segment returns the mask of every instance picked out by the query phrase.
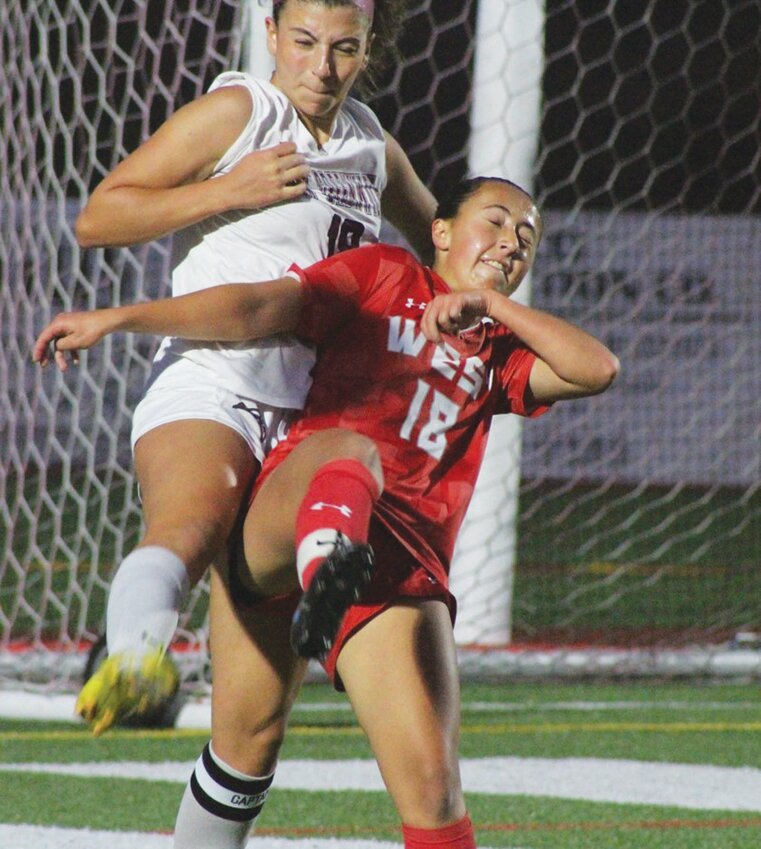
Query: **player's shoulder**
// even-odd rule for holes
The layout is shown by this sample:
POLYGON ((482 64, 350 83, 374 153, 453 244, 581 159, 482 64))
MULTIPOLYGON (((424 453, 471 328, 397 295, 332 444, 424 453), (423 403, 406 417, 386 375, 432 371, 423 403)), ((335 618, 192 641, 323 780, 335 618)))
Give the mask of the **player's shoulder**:
POLYGON ((345 252, 344 256, 348 254, 356 254, 358 258, 362 258, 368 260, 372 259, 380 263, 388 263, 408 267, 415 267, 419 264, 414 255, 405 248, 387 243, 381 242, 369 244, 345 252))
POLYGON ((218 97, 238 98, 242 103, 247 103, 250 111, 252 105, 255 110, 278 108, 284 109, 287 105, 287 99, 273 84, 266 80, 258 78, 246 72, 234 71, 228 71, 220 74, 214 79, 208 90, 208 94, 212 94, 218 97))
POLYGON ((415 256, 407 249, 403 247, 386 243, 382 243, 378 247, 382 249, 382 254, 385 259, 403 265, 413 267, 417 267, 419 263, 415 256))
POLYGON ((372 288, 379 292, 383 291, 390 297, 392 293, 400 289, 406 290, 416 288, 424 283, 425 274, 422 265, 410 251, 402 247, 385 243, 380 243, 359 249, 371 251, 364 268, 373 268, 372 277, 374 281, 372 288))
POLYGON ((211 126, 227 130, 231 124, 239 125, 239 131, 250 119, 256 99, 244 75, 230 72, 221 75, 216 78, 203 96, 196 103, 203 107, 205 115, 211 126))
POLYGON ((231 97, 247 95, 250 99, 250 91, 254 79, 251 75, 240 72, 230 71, 218 75, 212 82, 207 91, 207 95, 213 95, 218 98, 222 96, 231 97))
POLYGON ((343 251, 317 264, 321 268, 329 270, 331 275, 342 273, 359 282, 365 291, 397 284, 401 280, 410 280, 417 272, 419 265, 413 255, 403 248, 383 243, 373 243, 343 251))
POLYGON ((246 72, 240 71, 227 71, 221 73, 214 78, 208 89, 210 93, 217 90, 232 87, 237 87, 250 89, 261 90, 265 82, 246 72))

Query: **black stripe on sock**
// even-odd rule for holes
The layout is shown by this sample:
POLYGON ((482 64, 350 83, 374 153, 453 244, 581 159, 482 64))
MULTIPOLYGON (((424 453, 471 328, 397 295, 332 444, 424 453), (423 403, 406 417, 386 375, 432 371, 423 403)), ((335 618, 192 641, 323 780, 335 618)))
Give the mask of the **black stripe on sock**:
POLYGON ((234 808, 221 804, 207 795, 200 786, 194 772, 190 780, 191 791, 199 805, 213 815, 226 820, 240 822, 251 820, 255 818, 261 808, 260 805, 258 809, 234 808))
POLYGON ((190 779, 190 787, 194 797, 200 806, 215 816, 231 821, 241 822, 255 819, 263 807, 273 776, 248 780, 238 778, 227 773, 212 759, 207 745, 204 749, 202 755, 203 767, 211 779, 218 785, 229 792, 245 796, 263 796, 259 802, 253 806, 245 807, 232 806, 221 803, 207 794, 198 781, 195 769, 190 779))
POLYGON ((274 775, 263 778, 242 779, 231 775, 218 765, 211 755, 209 743, 204 748, 202 754, 203 765, 207 773, 213 781, 229 791, 243 795, 256 795, 265 791, 271 786, 274 775))

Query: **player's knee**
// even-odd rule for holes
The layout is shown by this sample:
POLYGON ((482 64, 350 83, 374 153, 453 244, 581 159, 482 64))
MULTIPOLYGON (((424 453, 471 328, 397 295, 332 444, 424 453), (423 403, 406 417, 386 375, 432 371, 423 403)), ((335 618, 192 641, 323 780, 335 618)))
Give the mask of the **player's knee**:
POLYGON ((380 454, 378 447, 375 441, 355 433, 355 436, 360 437, 355 447, 357 456, 354 458, 359 460, 374 477, 381 491, 384 484, 384 479, 380 454))
POLYGON ((166 520, 155 520, 150 523, 143 540, 144 544, 160 545, 174 551, 187 566, 191 579, 197 580, 212 561, 217 552, 225 543, 230 532, 232 522, 225 517, 210 515, 196 515, 176 516, 166 520))
POLYGON ((215 733, 212 740, 214 749, 227 763, 244 773, 260 775, 268 774, 274 770, 284 738, 287 724, 284 718, 279 717, 244 725, 236 729, 235 733, 231 735, 229 726, 221 734, 215 733))
POLYGON ((408 824, 423 828, 438 828, 453 822, 462 817, 465 810, 463 796, 459 789, 447 784, 439 785, 434 783, 427 786, 417 785, 410 797, 397 806, 402 820, 408 824))
POLYGON ((434 757, 418 757, 407 763, 405 786, 393 794, 401 815, 405 822, 427 828, 434 828, 452 822, 463 815, 464 804, 458 767, 456 761, 434 757))
POLYGON ((333 428, 322 432, 323 439, 332 456, 331 459, 347 459, 356 460, 366 467, 375 478, 381 489, 383 485, 383 476, 381 459, 378 447, 374 440, 355 432, 338 428, 333 428))

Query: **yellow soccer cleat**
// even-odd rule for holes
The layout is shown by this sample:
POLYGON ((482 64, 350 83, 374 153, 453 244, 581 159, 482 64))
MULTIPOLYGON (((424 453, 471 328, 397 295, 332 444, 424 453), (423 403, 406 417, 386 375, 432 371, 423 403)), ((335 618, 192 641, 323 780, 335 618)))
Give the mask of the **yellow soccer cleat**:
POLYGON ((75 710, 89 725, 94 736, 98 736, 114 724, 126 718, 154 712, 175 695, 179 687, 179 675, 175 664, 163 649, 156 649, 141 657, 136 657, 127 653, 117 653, 106 658, 85 684, 77 699, 75 710))

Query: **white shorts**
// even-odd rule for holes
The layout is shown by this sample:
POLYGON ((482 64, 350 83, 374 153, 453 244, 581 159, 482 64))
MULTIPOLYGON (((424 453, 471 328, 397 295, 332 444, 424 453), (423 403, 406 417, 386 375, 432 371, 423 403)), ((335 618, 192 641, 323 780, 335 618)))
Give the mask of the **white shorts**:
POLYGON ((133 414, 131 440, 133 450, 139 438, 149 431, 164 424, 182 420, 207 420, 217 422, 233 429, 246 441, 257 460, 261 463, 268 452, 286 435, 289 425, 299 411, 271 406, 228 390, 213 371, 188 360, 179 359, 155 364, 147 387, 133 414))

